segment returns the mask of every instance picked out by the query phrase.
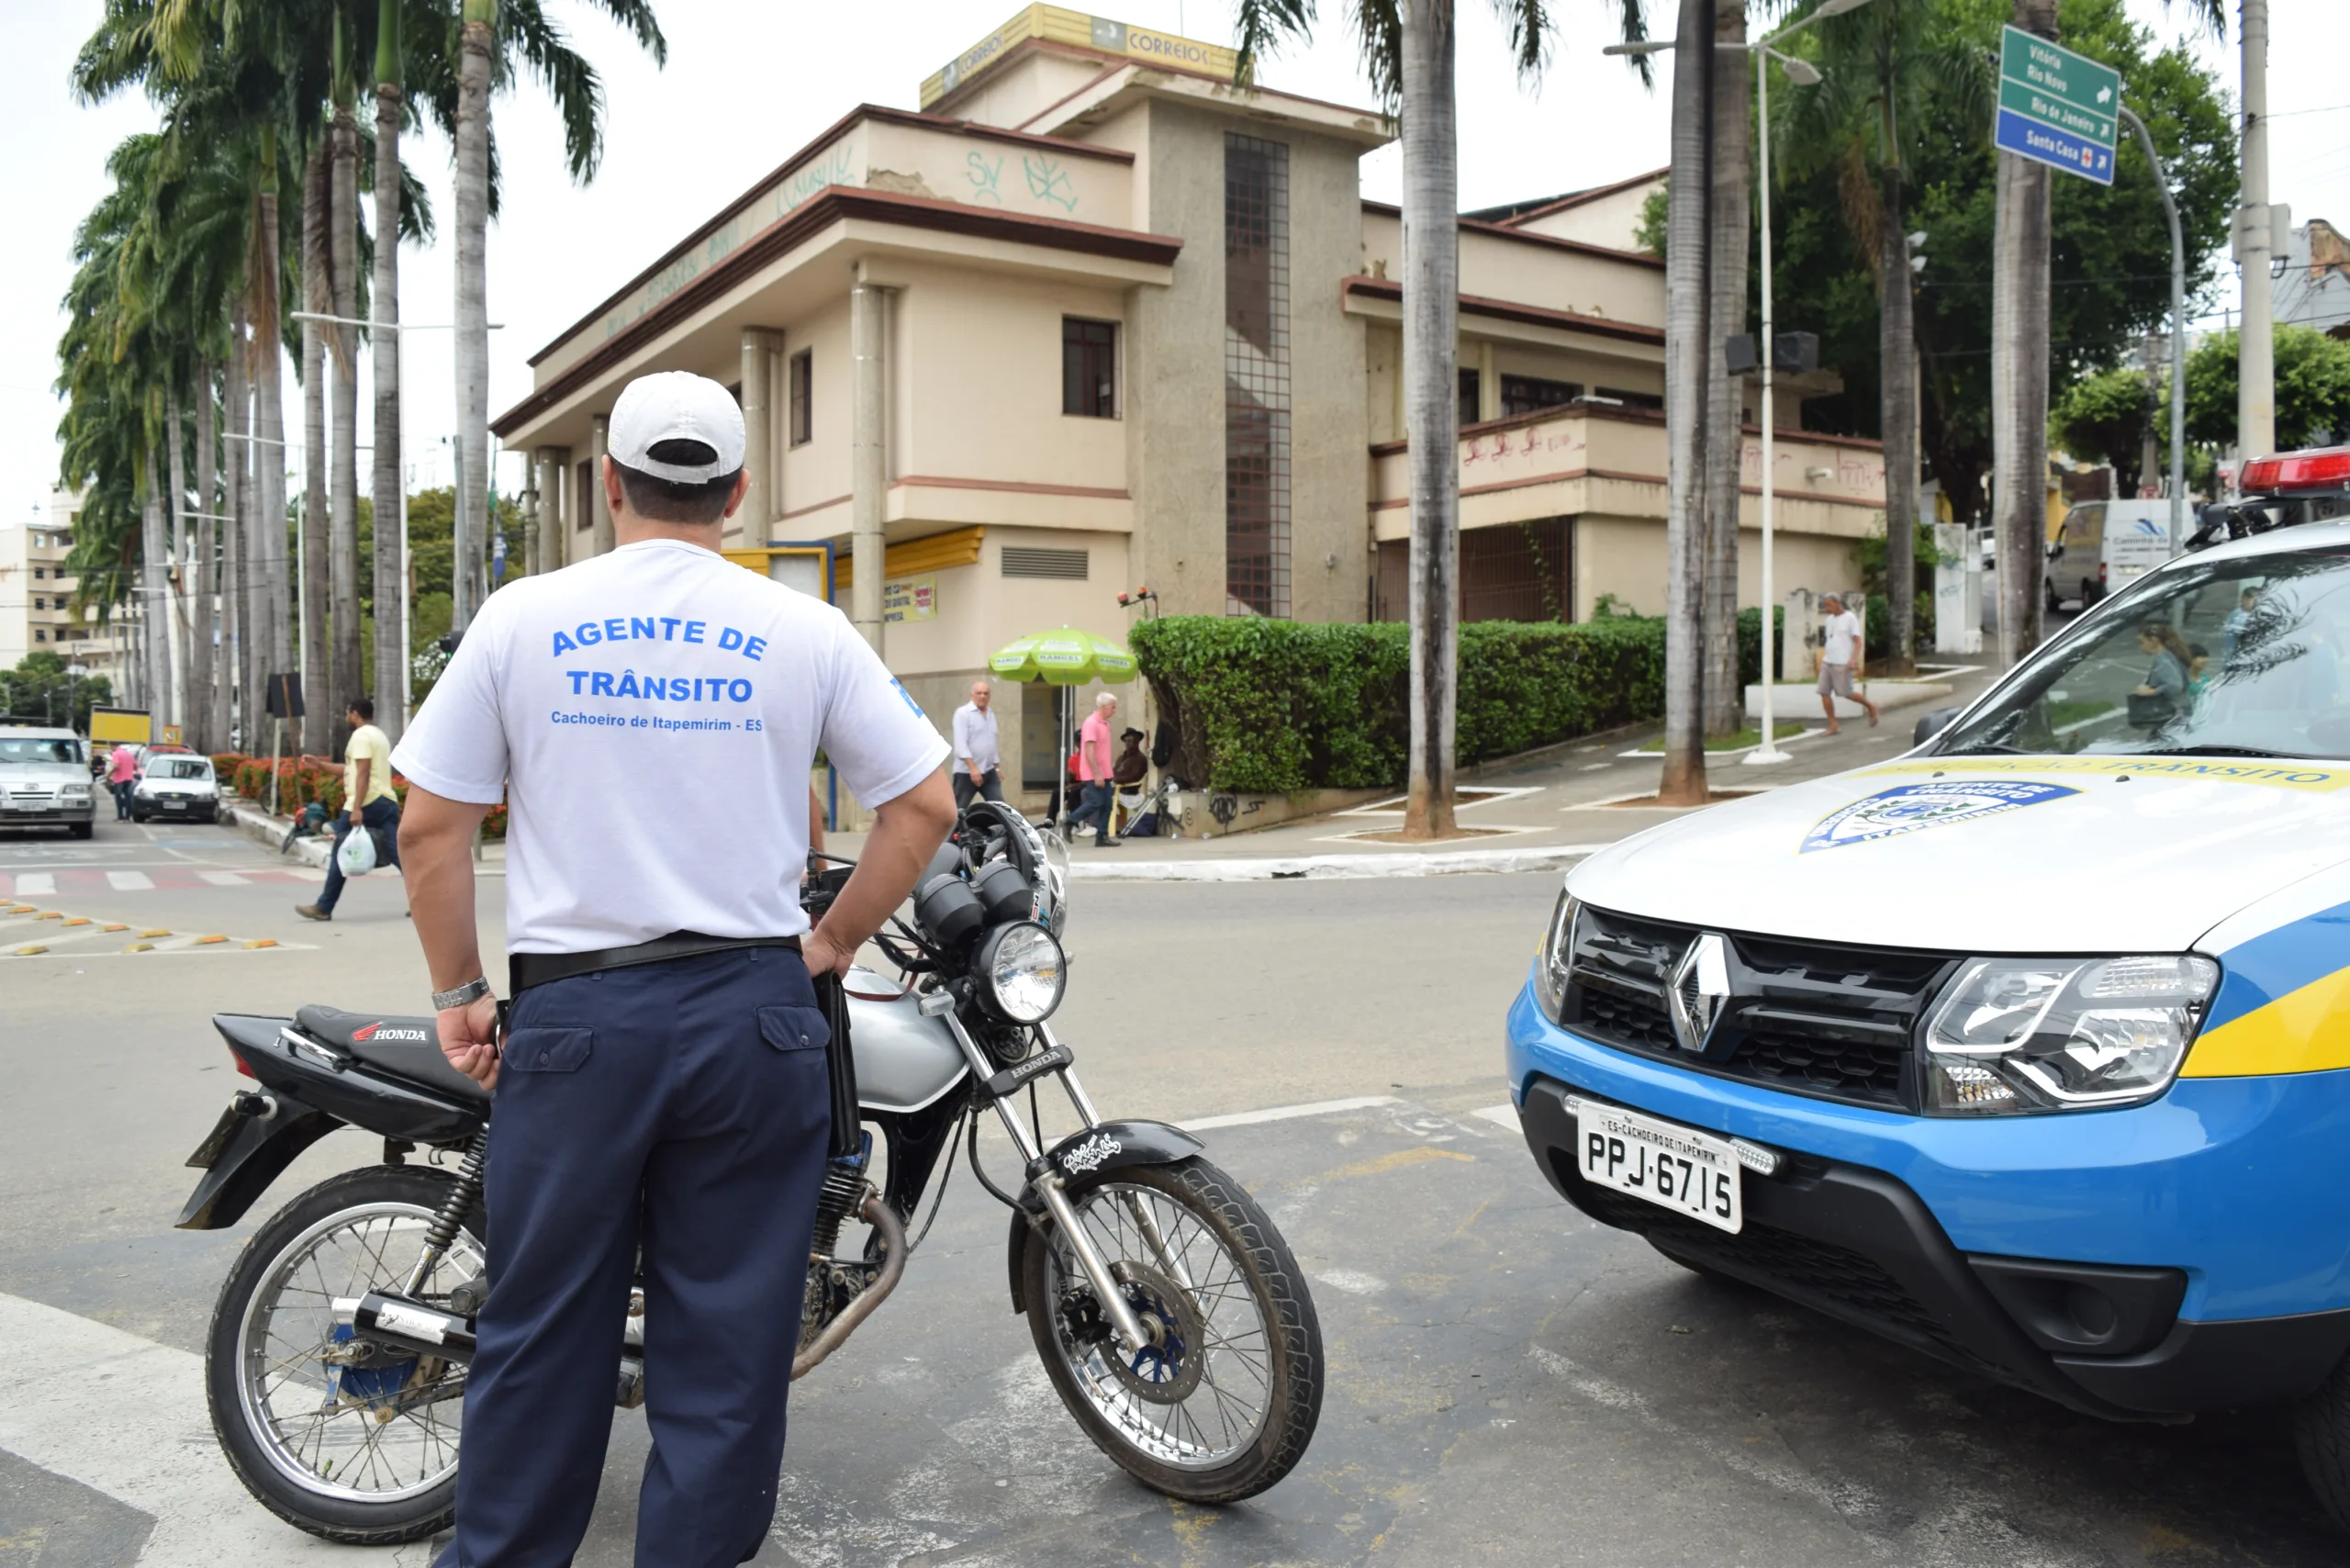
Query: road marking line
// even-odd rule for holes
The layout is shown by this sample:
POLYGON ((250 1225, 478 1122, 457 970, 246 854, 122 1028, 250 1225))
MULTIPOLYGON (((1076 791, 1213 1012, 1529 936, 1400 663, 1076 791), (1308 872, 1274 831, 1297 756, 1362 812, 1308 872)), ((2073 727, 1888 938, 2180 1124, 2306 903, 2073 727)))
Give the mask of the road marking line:
POLYGON ((32 1301, 0 1294, 0 1448, 138 1509, 156 1521, 137 1561, 162 1568, 274 1568, 280 1564, 375 1563, 413 1568, 430 1560, 429 1542, 398 1549, 363 1549, 334 1545, 299 1532, 269 1514, 236 1482, 211 1431, 204 1389, 203 1359, 32 1301))
POLYGON ((151 890, 156 887, 151 878, 142 872, 134 870, 116 870, 106 872, 106 877, 110 887, 116 890, 151 890))
MULTIPOLYGON (((1135 881, 1250 881, 1275 879, 1360 879, 1554 870, 1607 846, 1600 843, 1427 853, 1372 849, 1279 858, 1102 861, 1080 858, 1069 868, 1072 879, 1135 881)), ((1511 829, 1515 832, 1549 830, 1511 829)))
POLYGON ((197 873, 201 879, 212 885, 227 887, 242 887, 250 885, 246 876, 241 872, 223 870, 202 870, 197 873))
POLYGON ((1515 1106, 1506 1103, 1499 1105, 1479 1109, 1472 1113, 1476 1116, 1495 1124, 1513 1132, 1522 1131, 1521 1119, 1515 1106))
POLYGON ((54 896, 56 890, 55 875, 50 873, 18 873, 15 879, 14 893, 19 900, 41 896, 54 896))
POLYGON ((1394 1096, 1366 1096, 1283 1106, 1185 1120, 1179 1125, 1183 1130, 1196 1132, 1395 1105, 1404 1103, 1394 1096))

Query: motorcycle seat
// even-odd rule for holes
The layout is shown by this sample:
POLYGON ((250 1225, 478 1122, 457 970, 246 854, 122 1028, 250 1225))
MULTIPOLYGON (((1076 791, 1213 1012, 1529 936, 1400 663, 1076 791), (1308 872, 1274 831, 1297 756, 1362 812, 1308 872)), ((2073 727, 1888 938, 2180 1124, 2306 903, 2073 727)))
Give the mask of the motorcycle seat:
POLYGON ((436 1019, 430 1016, 392 1016, 373 1013, 352 1013, 312 1003, 298 1009, 294 1021, 299 1029, 386 1072, 473 1103, 487 1103, 489 1092, 451 1065, 438 1043, 436 1019))

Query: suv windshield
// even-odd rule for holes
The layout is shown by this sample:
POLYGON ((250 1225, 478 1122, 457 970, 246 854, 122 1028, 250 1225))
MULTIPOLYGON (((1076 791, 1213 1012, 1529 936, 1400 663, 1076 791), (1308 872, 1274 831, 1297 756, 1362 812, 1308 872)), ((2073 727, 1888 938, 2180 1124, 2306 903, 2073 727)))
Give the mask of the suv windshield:
POLYGON ((164 757, 157 760, 148 770, 151 775, 163 778, 187 780, 199 780, 211 778, 211 767, 208 759, 197 757, 164 757))
POLYGON ((2182 566, 2097 615, 2090 627, 2027 666, 2022 679, 1943 737, 1935 753, 1998 752, 2116 755, 2201 754, 2350 758, 2350 551, 2336 549, 2266 554, 2182 566))
POLYGON ((42 738, 0 737, 0 764, 17 763, 73 763, 79 760, 78 743, 68 739, 42 738))

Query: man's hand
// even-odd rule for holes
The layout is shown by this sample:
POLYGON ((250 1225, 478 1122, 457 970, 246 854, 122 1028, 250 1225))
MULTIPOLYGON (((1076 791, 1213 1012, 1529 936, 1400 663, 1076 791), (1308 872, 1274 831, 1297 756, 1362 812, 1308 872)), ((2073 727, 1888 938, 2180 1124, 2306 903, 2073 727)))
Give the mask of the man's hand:
POLYGON ((487 1090, 494 1090, 500 1062, 496 1043, 497 998, 486 994, 462 1008, 443 1011, 437 1014, 437 1031, 442 1049, 453 1066, 487 1090))
POLYGON ((802 940, 802 958, 811 976, 832 973, 845 974, 852 965, 858 944, 852 943, 845 947, 836 945, 822 925, 802 940))
POLYGON ((975 758, 967 759, 966 766, 968 776, 975 786, 983 782, 983 774, 975 758))

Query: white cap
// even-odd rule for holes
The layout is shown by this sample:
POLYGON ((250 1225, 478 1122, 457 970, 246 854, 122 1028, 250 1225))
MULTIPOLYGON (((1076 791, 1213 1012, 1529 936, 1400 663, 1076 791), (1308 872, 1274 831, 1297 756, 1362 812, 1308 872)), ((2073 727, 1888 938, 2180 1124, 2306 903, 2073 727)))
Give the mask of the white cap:
POLYGON ((744 465, 747 439, 741 409, 725 387, 709 378, 684 372, 663 372, 638 377, 623 388, 612 409, 608 430, 608 454, 621 466, 666 480, 687 484, 702 483, 737 472, 744 465), (714 451, 714 461, 700 464, 666 462, 653 457, 650 451, 660 442, 681 440, 699 442, 714 451))

